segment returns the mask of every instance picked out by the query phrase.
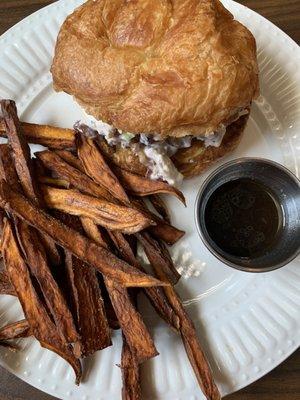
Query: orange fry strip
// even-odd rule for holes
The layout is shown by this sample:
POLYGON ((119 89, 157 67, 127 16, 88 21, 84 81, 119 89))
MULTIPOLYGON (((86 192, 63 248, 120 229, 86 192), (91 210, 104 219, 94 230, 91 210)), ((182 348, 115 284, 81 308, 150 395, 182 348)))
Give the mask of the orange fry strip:
MULTIPOLYGON (((181 301, 173 286, 164 287, 164 291, 169 302, 180 319, 180 331, 185 348, 199 385, 207 399, 212 400, 220 400, 221 398, 219 391, 214 381, 210 367, 199 342, 194 325, 183 306, 181 301)), ((137 235, 152 266, 157 276, 163 281, 167 283, 168 282, 168 277, 157 262, 155 253, 150 249, 149 244, 151 245, 152 239, 149 234, 145 233, 137 234, 137 235)))
POLYGON ((123 384, 122 391, 122 400, 141 400, 142 398, 140 383, 140 368, 138 363, 128 344, 124 335, 123 336, 123 344, 121 360, 122 380, 123 384))
POLYGON ((162 181, 157 181, 146 178, 132 173, 124 170, 118 167, 114 166, 113 170, 123 186, 128 190, 130 194, 143 197, 153 194, 163 193, 173 195, 179 199, 186 206, 184 195, 177 189, 162 181))
POLYGON ((77 301, 75 301, 77 309, 77 323, 79 332, 81 336, 79 344, 81 357, 86 357, 95 353, 95 352, 111 346, 110 330, 106 319, 103 302, 99 285, 95 271, 89 268, 81 261, 70 253, 66 251, 66 266, 69 272, 73 293, 76 293, 77 301))
MULTIPOLYGON (((76 323, 81 337, 76 350, 76 354, 85 357, 93 354, 97 351, 105 348, 111 345, 111 339, 110 332, 104 309, 104 305, 96 271, 88 266, 66 250, 65 255, 66 276, 68 291, 68 296, 76 323)), ((55 214, 64 223, 71 228, 75 229, 79 232, 84 231, 78 218, 57 211, 55 214)))
POLYGON ((62 179, 58 179, 46 176, 39 176, 38 181, 40 182, 38 183, 44 184, 50 186, 67 189, 71 188, 70 187, 70 183, 62 179))
POLYGON ((149 199, 152 205, 155 209, 160 215, 166 223, 171 224, 171 218, 168 209, 166 205, 162 199, 158 194, 154 194, 149 196, 149 199))
MULTIPOLYGON (((114 283, 111 279, 104 279, 105 284, 114 310, 123 333, 124 334, 132 352, 136 358, 137 362, 141 363, 157 355, 158 354, 153 341, 140 315, 132 303, 127 290, 125 287, 114 283)), ((91 234, 93 240, 97 240, 97 238, 90 229, 86 234, 91 234)))
POLYGON ((166 243, 171 246, 178 242, 185 234, 185 232, 180 230, 164 221, 160 220, 156 220, 157 225, 155 226, 150 227, 149 230, 153 235, 159 239, 163 240, 166 243))
MULTIPOLYGON (((143 289, 150 302, 157 313, 163 320, 172 327, 177 330, 179 327, 179 319, 170 306, 166 298, 162 289, 158 287, 152 287, 143 289)), ((125 238, 123 234, 119 232, 108 232, 110 236, 122 259, 144 272, 145 271, 141 264, 137 260, 128 242, 125 238)))
POLYGON ((146 256, 151 255, 151 261, 155 262, 156 268, 160 269, 169 282, 174 285, 178 282, 181 276, 176 269, 174 265, 170 255, 166 247, 163 243, 156 240, 145 234, 144 239, 147 238, 147 247, 145 250, 146 256))
POLYGON ((100 197, 112 202, 116 202, 114 198, 106 189, 101 186, 97 184, 90 178, 76 168, 73 167, 67 163, 59 156, 53 152, 49 151, 45 151, 36 153, 37 158, 42 162, 44 166, 54 173, 61 179, 68 181, 73 187, 83 192, 96 197, 100 197))
POLYGON ((33 334, 39 341, 43 347, 55 352, 67 361, 73 367, 76 377, 76 384, 80 383, 82 372, 80 362, 75 358, 71 348, 58 334, 55 326, 46 311, 43 304, 39 299, 31 280, 30 275, 25 262, 22 257, 12 226, 9 220, 5 221, 3 238, 4 244, 3 254, 5 265, 11 281, 16 291, 24 312, 26 318, 33 334))
POLYGON ((97 269, 104 275, 121 284, 127 287, 136 287, 161 286, 163 283, 154 278, 139 271, 133 267, 114 256, 111 252, 95 244, 77 232, 69 228, 42 210, 37 209, 36 207, 20 194, 16 192, 8 185, 3 180, 0 184, 0 206, 7 211, 15 214, 37 229, 44 233, 49 235, 55 242, 89 265, 97 269))
POLYGON ((75 155, 71 152, 67 150, 58 150, 54 152, 60 157, 67 163, 73 167, 84 173, 86 173, 83 165, 80 159, 75 155))
MULTIPOLYGON (((75 148, 75 135, 73 130, 69 129, 60 128, 46 125, 39 125, 30 123, 26 123, 22 122, 21 125, 22 130, 27 142, 27 143, 38 144, 54 149, 68 149, 75 148)), ((6 131, 6 127, 3 118, 0 118, 0 137, 7 137, 6 131)))
POLYGON ((97 198, 83 194, 78 191, 61 189, 48 186, 43 186, 42 190, 46 204, 50 208, 55 209, 77 216, 90 218, 96 223, 108 229, 121 231, 130 234, 138 232, 144 229, 154 223, 137 210, 128 206, 119 205, 111 203, 101 198, 97 198))
POLYGON ((128 203, 129 199, 126 193, 117 178, 111 170, 107 163, 102 155, 100 150, 93 138, 85 136, 84 134, 78 132, 76 135, 76 142, 79 159, 80 159, 84 167, 86 174, 91 177, 94 181, 100 185, 104 186, 114 197, 123 202, 128 203))
POLYGON ((139 364, 144 362, 149 359, 154 357, 158 354, 153 341, 140 315, 130 300, 127 289, 124 287, 115 283, 109 279, 105 279, 105 283, 114 309, 121 327, 122 331, 125 336, 129 346, 136 359, 139 364))
POLYGON ((0 295, 7 295, 16 296, 16 293, 12 285, 6 272, 4 271, 0 271, 0 295))
POLYGON ((26 141, 20 131, 20 123, 17 115, 17 111, 15 103, 9 100, 1 100, 1 107, 4 118, 9 143, 13 152, 14 160, 14 164, 25 195, 39 206, 42 206, 42 196, 36 181, 34 178, 34 173, 31 158, 30 149, 26 141))
MULTIPOLYGON (((20 123, 18 118, 16 106, 15 102, 8 100, 1 100, 1 107, 4 118, 9 143, 13 153, 14 162, 11 167, 14 165, 24 193, 28 198, 41 207, 44 207, 43 197, 42 197, 38 183, 34 171, 34 167, 31 159, 30 148, 21 131, 20 123)), ((48 237, 41 237, 42 240, 52 264, 56 265, 60 265, 60 257, 54 242, 48 237)), ((11 160, 11 155, 8 159, 11 160)), ((1 150, 5 151, 4 148, 1 150)))
POLYGON ((180 230, 161 219, 156 215, 150 211, 149 211, 144 202, 143 199, 139 199, 135 198, 136 199, 131 199, 131 203, 139 210, 145 214, 148 218, 152 218, 157 224, 148 228, 151 233, 157 238, 162 240, 169 245, 173 245, 182 238, 185 234, 185 232, 180 230))
POLYGON ((103 234, 99 228, 92 219, 86 217, 82 217, 80 218, 82 226, 88 237, 96 243, 97 243, 102 247, 107 248, 105 249, 109 250, 109 247, 105 239, 103 234))
POLYGON ((44 249, 39 242, 38 232, 21 220, 16 219, 15 224, 19 242, 31 271, 39 283, 45 301, 59 331, 68 343, 73 343, 79 341, 79 336, 75 327, 72 315, 67 305, 59 287, 54 278, 47 264, 47 257, 44 249))
MULTIPOLYGON (((79 339, 73 321, 72 316, 65 302, 61 292, 52 274, 48 264, 47 255, 45 251, 46 246, 43 245, 46 241, 51 243, 56 247, 52 239, 48 240, 48 236, 41 235, 23 221, 15 220, 19 242, 31 271, 38 281, 46 303, 59 331, 68 342, 72 343, 79 339)), ((2 145, 0 148, 0 166, 2 170, 2 176, 18 190, 20 185, 15 171, 8 145, 2 145)))
POLYGON ((9 324, 5 326, 0 329, 0 341, 13 340, 13 339, 26 338, 30 336, 31 336, 31 331, 30 326, 27 320, 25 319, 23 320, 9 324))

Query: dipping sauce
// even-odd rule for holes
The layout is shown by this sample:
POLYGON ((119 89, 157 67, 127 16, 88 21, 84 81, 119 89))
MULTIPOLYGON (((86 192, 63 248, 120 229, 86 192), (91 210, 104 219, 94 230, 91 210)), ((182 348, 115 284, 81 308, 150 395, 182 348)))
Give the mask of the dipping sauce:
POLYGON ((247 178, 243 178, 228 182, 216 189, 208 200, 204 216, 207 231, 210 237, 222 251, 233 256, 240 257, 251 258, 259 256, 265 253, 274 246, 275 242, 279 239, 283 221, 283 214, 278 201, 269 188, 258 182, 247 178))

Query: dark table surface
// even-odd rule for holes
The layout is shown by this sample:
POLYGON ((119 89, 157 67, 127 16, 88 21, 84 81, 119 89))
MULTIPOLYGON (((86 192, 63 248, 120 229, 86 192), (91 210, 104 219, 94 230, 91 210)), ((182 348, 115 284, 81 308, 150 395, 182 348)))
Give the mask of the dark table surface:
MULTIPOLYGON (((241 391, 227 397, 228 400, 300 400, 300 352, 299 350, 287 360, 266 376, 241 391)), ((290 36, 299 44, 300 42, 300 0, 244 0, 239 2, 251 8, 264 16, 273 22, 290 36)), ((42 7, 54 2, 47 0, 0 0, 0 35, 20 20, 42 7)), ((54 398, 43 393, 29 386, 10 374, 0 367, 0 400, 54 400, 54 398)))

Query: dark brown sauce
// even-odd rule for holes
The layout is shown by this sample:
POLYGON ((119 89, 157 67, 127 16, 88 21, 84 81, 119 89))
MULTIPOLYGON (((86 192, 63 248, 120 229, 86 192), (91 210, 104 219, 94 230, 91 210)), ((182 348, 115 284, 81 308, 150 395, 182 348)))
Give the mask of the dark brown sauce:
POLYGON ((278 239, 283 221, 283 217, 281 209, 276 199, 269 189, 257 182, 252 180, 243 178, 226 183, 217 189, 209 198, 205 212, 205 218, 206 228, 210 237, 221 250, 233 256, 251 258, 259 256, 271 248, 278 239))

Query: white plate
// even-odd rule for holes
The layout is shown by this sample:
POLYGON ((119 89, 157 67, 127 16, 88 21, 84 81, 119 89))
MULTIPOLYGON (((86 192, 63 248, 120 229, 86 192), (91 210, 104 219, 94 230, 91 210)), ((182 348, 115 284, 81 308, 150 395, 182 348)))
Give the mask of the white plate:
MULTIPOLYGON (((298 347, 300 342, 300 262, 299 258, 284 269, 261 275, 252 275, 236 271, 223 265, 206 250, 197 235, 193 217, 194 202, 199 187, 206 175, 186 182, 183 189, 188 201, 188 208, 184 209, 176 200, 169 200, 175 224, 187 231, 187 236, 173 249, 173 255, 184 276, 178 288, 197 327, 201 340, 213 367, 215 377, 223 395, 237 390, 256 380, 278 365, 298 347)), ((299 176, 300 170, 300 49, 290 38, 269 22, 254 12, 229 0, 223 2, 240 21, 250 28, 257 40, 261 77, 261 97, 254 103, 249 124, 239 147, 230 157, 255 156, 269 158, 283 164, 299 176)), ((53 93, 49 69, 58 30, 64 19, 83 0, 61 0, 31 16, 0 37, 0 97, 16 99, 22 120, 54 124, 69 127, 82 116, 81 111, 67 95, 53 93)), ((49 351, 41 349, 35 340, 21 341, 22 351, 16 354, 0 349, 0 364, 32 385, 59 398, 83 400, 94 399, 120 399, 120 372, 117 366, 120 358, 120 334, 115 334, 113 347, 96 355, 85 362, 85 381, 78 389, 74 384, 73 372, 65 362, 49 351)), ((145 399, 176 400, 198 400, 204 399, 197 385, 179 338, 154 317, 145 305, 145 313, 161 355, 143 366, 143 384, 145 399)), ((16 300, 10 297, 0 297, 0 326, 20 318, 22 314, 16 300)))

